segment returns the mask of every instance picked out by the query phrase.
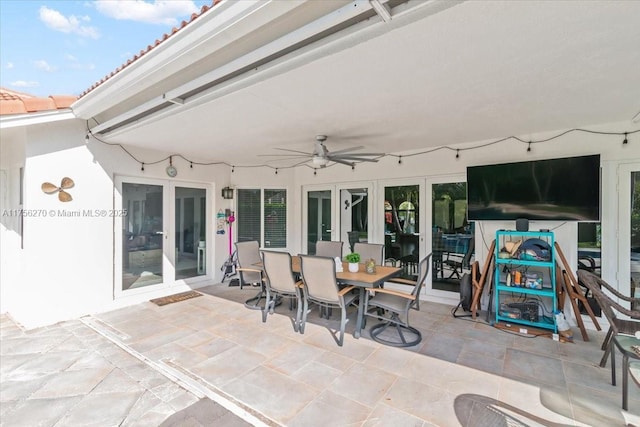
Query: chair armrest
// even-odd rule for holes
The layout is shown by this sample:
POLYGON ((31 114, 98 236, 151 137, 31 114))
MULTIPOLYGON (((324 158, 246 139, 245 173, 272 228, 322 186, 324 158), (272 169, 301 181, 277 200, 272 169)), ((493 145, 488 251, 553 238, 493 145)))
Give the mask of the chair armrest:
POLYGON ((602 280, 598 280, 598 283, 604 287, 610 292, 618 298, 628 302, 640 303, 640 298, 633 298, 629 296, 625 295, 621 293, 606 282, 602 280))
POLYGON ((397 291, 391 289, 383 288, 375 288, 375 292, 378 293, 388 294, 393 295, 411 300, 413 300, 412 301, 416 299, 416 295, 408 294, 403 292, 397 291))
POLYGON ((340 290, 338 293, 339 296, 343 296, 347 293, 354 289, 356 287, 352 285, 350 285, 340 290))
POLYGON ((301 280, 300 280, 296 282, 294 286, 298 288, 303 288, 304 284, 305 283, 301 280))
POLYGON ((412 286, 416 286, 417 284, 417 282, 413 280, 400 278, 392 278, 386 281, 390 283, 391 283, 407 285, 412 286))

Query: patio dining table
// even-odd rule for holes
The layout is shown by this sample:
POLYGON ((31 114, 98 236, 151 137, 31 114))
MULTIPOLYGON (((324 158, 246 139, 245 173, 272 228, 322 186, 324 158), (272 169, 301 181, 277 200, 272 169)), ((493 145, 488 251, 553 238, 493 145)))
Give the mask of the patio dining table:
MULTIPOLYGON (((402 269, 398 267, 376 265, 374 273, 366 273, 364 264, 359 264, 359 272, 350 272, 348 269, 348 263, 342 262, 343 272, 336 272, 336 277, 341 283, 356 286, 359 290, 359 297, 358 310, 354 335, 355 338, 359 338, 363 327, 365 291, 368 289, 380 287, 384 282, 400 274, 402 269)), ((301 260, 299 256, 292 256, 292 271, 299 274, 301 271, 301 260)))

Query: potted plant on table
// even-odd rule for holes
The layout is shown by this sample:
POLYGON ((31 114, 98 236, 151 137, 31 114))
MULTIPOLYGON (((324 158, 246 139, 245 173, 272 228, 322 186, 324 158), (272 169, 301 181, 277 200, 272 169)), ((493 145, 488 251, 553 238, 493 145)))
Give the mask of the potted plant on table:
POLYGON ((354 253, 350 253, 345 256, 345 261, 349 263, 348 267, 350 272, 358 272, 359 270, 359 263, 361 258, 359 253, 352 252, 354 253))

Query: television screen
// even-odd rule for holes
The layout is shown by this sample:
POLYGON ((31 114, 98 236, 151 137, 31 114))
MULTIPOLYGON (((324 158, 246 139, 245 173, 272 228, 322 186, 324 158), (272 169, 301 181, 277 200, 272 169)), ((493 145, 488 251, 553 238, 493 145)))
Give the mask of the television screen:
POLYGON ((468 220, 514 220, 522 217, 531 220, 600 221, 600 155, 586 156, 490 165, 467 167, 468 220))

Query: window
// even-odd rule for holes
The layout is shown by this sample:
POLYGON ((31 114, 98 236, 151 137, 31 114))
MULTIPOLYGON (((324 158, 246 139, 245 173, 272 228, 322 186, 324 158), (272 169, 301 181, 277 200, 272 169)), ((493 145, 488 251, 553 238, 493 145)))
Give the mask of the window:
POLYGON ((286 214, 287 202, 285 189, 238 189, 237 222, 238 241, 257 240, 262 248, 285 248, 287 240, 286 225, 286 214))

